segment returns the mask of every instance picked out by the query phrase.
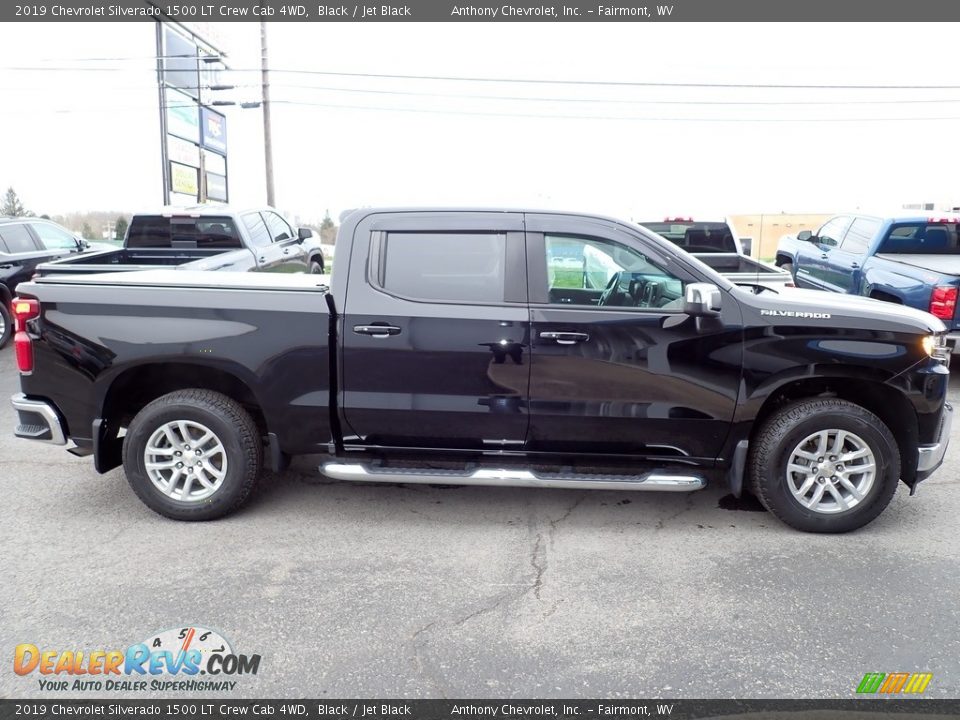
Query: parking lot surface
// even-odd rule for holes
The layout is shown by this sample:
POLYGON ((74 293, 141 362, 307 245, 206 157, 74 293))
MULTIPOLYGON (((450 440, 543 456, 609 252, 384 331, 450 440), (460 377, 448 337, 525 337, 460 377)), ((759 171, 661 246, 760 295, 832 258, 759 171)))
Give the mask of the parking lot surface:
MULTIPOLYGON (((927 697, 960 697, 960 532, 959 422, 944 467, 911 499, 903 485, 882 517, 858 533, 839 536, 805 535, 786 528, 765 512, 732 507, 720 486, 690 495, 672 494, 347 484, 327 481, 316 470, 318 458, 298 459, 285 475, 264 477, 254 498, 239 514, 211 523, 177 523, 155 515, 138 501, 119 470, 97 476, 90 459, 74 458, 61 448, 18 440, 12 437, 13 414, 4 401, 19 388, 12 353, 0 350, 0 542, 4 551, 0 589, 0 697, 54 697, 38 689, 37 675, 17 677, 10 664, 16 644, 32 643, 44 649, 124 649, 162 630, 194 625, 220 630, 238 652, 263 656, 258 674, 238 677, 235 691, 199 693, 196 697, 850 697, 865 672, 932 671, 927 697)), ((150 696, 112 691, 111 697, 150 696)), ((79 691, 54 696, 84 697, 79 691)))

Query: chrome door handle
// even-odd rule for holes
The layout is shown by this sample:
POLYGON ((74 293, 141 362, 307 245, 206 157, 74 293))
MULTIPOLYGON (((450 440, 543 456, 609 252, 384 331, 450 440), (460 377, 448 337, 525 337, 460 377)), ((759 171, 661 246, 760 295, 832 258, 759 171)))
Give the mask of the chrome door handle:
POLYGON ((572 345, 581 342, 585 342, 589 340, 589 335, 585 333, 573 332, 566 332, 544 331, 539 333, 540 338, 549 340, 553 340, 562 345, 572 345))
POLYGON ((378 338, 384 338, 400 334, 401 328, 396 326, 380 325, 355 325, 352 330, 358 334, 367 335, 378 338))

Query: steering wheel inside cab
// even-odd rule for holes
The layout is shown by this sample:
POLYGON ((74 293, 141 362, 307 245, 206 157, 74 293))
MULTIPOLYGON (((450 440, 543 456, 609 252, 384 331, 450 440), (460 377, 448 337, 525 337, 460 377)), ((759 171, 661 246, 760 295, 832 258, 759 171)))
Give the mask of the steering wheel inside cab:
POLYGON ((644 308, 659 307, 664 304, 664 283, 654 279, 649 279, 639 274, 627 272, 616 272, 610 279, 599 300, 598 305, 603 306, 638 307, 644 308))

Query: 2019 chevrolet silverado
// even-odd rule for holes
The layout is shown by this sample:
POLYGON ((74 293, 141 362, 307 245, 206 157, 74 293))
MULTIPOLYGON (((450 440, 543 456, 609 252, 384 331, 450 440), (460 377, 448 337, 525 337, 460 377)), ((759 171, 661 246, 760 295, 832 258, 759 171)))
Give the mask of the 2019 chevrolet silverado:
POLYGON ((280 471, 292 455, 323 453, 322 472, 340 480, 688 492, 718 481, 738 495, 747 487, 782 521, 804 531, 841 532, 861 527, 882 513, 901 481, 912 491, 942 463, 953 412, 945 400, 949 373, 941 320, 918 310, 806 291, 755 293, 735 286, 663 238, 635 225, 595 216, 541 212, 366 209, 345 217, 336 243, 341 255, 328 285, 324 276, 155 271, 44 277, 22 285, 14 306, 17 328, 15 346, 22 391, 13 398, 19 437, 72 446, 74 455, 91 455, 99 473, 122 465, 132 489, 151 509, 173 519, 206 521, 234 511, 247 499, 264 465, 280 471), (558 260, 572 255, 594 257, 592 279, 558 260))
POLYGON ((949 330, 947 341, 955 353, 960 351, 960 317, 957 312, 960 289, 960 217, 942 213, 919 213, 913 209, 883 216, 857 213, 832 217, 814 234, 809 231, 799 233, 793 243, 786 239, 786 245, 795 248, 792 270, 797 286, 870 297, 892 303, 906 305, 927 311, 941 319, 949 330))
POLYGON ((271 208, 235 209, 222 205, 213 204, 186 208, 168 208, 158 213, 139 213, 132 216, 122 248, 104 250, 42 264, 36 269, 39 275, 88 274, 119 271, 132 271, 157 268, 182 270, 214 270, 240 272, 323 272, 322 252, 312 230, 305 228, 294 229, 281 215, 271 208))

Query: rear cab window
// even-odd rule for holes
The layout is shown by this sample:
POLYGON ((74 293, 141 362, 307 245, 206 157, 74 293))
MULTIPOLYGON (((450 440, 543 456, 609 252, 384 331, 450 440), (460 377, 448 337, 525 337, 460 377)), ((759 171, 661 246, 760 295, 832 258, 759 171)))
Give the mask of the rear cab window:
POLYGON ((896 254, 960 254, 960 242, 958 238, 958 219, 942 220, 894 222, 886 233, 879 249, 879 253, 896 254))
POLYGON ((150 216, 134 216, 128 229, 127 248, 220 249, 238 249, 244 247, 232 217, 208 216, 201 217, 148 215, 150 216))
POLYGON ((726 222, 695 222, 691 220, 676 219, 659 222, 641 222, 640 225, 660 235, 688 252, 695 253, 737 253, 737 248, 733 233, 729 226, 726 222))

